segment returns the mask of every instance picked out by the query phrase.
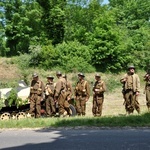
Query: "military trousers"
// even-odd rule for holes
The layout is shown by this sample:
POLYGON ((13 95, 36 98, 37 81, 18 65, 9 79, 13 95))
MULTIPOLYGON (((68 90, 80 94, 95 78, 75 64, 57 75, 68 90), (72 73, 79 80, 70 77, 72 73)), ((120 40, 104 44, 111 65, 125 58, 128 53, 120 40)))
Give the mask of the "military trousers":
POLYGON ((63 115, 66 110, 65 111, 65 106, 64 106, 66 98, 66 93, 64 92, 60 94, 58 98, 58 103, 59 115, 63 115))
POLYGON ((149 110, 150 108, 150 86, 145 90, 146 98, 146 104, 149 110))
POLYGON ((39 96, 36 94, 32 94, 30 98, 30 108, 29 113, 36 118, 40 117, 41 115, 41 96, 39 96))
POLYGON ((77 96, 76 99, 76 105, 77 113, 79 116, 82 115, 84 116, 86 113, 86 97, 84 96, 77 96))
POLYGON ((140 108, 138 100, 138 97, 136 96, 136 92, 135 92, 132 90, 126 90, 125 93, 124 97, 125 99, 125 106, 126 112, 130 113, 128 114, 133 113, 134 109, 136 109, 139 114, 140 112, 140 108))
POLYGON ((93 103, 92 112, 94 116, 101 116, 102 114, 102 109, 103 105, 104 97, 100 97, 95 95, 93 97, 93 103))
POLYGON ((54 99, 52 96, 49 95, 45 97, 47 99, 45 99, 46 113, 47 116, 51 116, 55 115, 56 111, 56 109, 54 99))

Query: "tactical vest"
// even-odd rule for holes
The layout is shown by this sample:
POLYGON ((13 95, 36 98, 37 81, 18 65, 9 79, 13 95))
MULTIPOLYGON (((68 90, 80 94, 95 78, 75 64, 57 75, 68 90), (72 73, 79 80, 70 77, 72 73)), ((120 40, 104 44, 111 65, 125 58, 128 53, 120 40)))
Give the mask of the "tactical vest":
POLYGON ((42 93, 42 88, 41 87, 42 83, 39 79, 39 81, 36 81, 32 80, 30 89, 30 93, 33 94, 41 95, 42 93))
POLYGON ((54 84, 52 83, 47 83, 45 89, 45 95, 48 96, 50 95, 51 96, 55 95, 54 94, 54 84))
POLYGON ((77 82, 77 85, 75 89, 78 96, 86 96, 87 95, 86 88, 87 81, 83 81, 81 84, 81 82, 77 82))
POLYGON ((104 81, 96 81, 94 85, 93 92, 94 90, 95 94, 99 94, 102 93, 103 87, 103 85, 104 81))

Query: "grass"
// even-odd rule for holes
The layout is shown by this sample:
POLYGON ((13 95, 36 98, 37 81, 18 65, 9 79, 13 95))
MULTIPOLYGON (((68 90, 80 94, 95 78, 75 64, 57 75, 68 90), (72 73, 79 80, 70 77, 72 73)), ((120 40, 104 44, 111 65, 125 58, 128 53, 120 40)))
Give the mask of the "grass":
POLYGON ((138 115, 123 116, 105 117, 79 117, 61 118, 42 118, 36 119, 32 118, 17 120, 12 120, 4 121, 6 120, 0 121, 0 127, 1 129, 6 128, 50 128, 69 127, 75 128, 78 127, 128 127, 126 126, 135 127, 150 127, 150 113, 144 113, 146 114, 138 115))

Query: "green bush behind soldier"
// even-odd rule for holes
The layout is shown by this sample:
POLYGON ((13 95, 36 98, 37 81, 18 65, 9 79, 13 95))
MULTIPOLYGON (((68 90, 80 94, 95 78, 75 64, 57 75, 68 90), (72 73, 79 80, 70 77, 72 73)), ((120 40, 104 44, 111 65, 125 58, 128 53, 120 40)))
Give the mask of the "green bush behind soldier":
POLYGON ((128 114, 133 113, 134 109, 136 109, 139 114, 140 112, 140 108, 139 104, 138 99, 140 84, 140 80, 138 75, 136 74, 135 73, 135 69, 134 65, 129 65, 128 68, 128 72, 122 77, 120 81, 123 85, 123 94, 125 102, 124 101, 126 111, 128 114))
POLYGON ((90 96, 90 90, 88 82, 85 80, 84 81, 84 77, 85 77, 83 73, 78 73, 78 81, 75 87, 75 95, 74 93, 75 97, 74 96, 76 103, 77 114, 80 116, 80 115, 84 116, 86 113, 86 103, 88 100, 90 96))
POLYGON ((145 74, 144 78, 145 84, 144 94, 146 94, 146 104, 149 111, 150 111, 150 70, 145 74))
POLYGON ((93 103, 92 112, 94 116, 101 116, 102 114, 102 109, 104 98, 104 93, 106 90, 106 86, 104 81, 102 79, 101 81, 101 76, 98 74, 95 75, 95 80, 96 80, 93 87, 93 103))
POLYGON ((31 82, 30 89, 29 102, 30 100, 30 108, 29 113, 36 118, 42 117, 41 116, 41 101, 43 100, 44 96, 44 85, 42 81, 38 79, 40 78, 39 77, 37 73, 34 73, 32 76, 33 78, 31 82))
POLYGON ((46 113, 47 117, 55 116, 56 112, 56 110, 54 98, 54 85, 53 81, 54 77, 52 76, 47 76, 47 82, 45 88, 45 101, 46 113))
POLYGON ((63 117, 67 114, 65 114, 66 112, 64 104, 67 96, 66 80, 66 79, 62 77, 62 74, 59 70, 58 72, 57 70, 56 75, 58 79, 58 81, 56 82, 54 94, 54 99, 56 103, 58 103, 59 114, 60 118, 61 116, 63 117))

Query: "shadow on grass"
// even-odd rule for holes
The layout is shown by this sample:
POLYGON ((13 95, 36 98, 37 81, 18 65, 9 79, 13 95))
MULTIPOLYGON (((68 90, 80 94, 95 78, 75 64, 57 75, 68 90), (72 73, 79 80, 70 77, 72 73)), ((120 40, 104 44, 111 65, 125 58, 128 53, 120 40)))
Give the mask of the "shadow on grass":
POLYGON ((93 117, 89 118, 85 117, 77 117, 66 119, 62 119, 58 121, 53 124, 53 127, 77 127, 81 126, 88 127, 123 127, 127 126, 136 127, 149 127, 150 125, 150 113, 144 113, 146 114, 138 115, 123 116, 103 117, 93 117))

